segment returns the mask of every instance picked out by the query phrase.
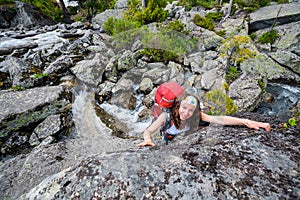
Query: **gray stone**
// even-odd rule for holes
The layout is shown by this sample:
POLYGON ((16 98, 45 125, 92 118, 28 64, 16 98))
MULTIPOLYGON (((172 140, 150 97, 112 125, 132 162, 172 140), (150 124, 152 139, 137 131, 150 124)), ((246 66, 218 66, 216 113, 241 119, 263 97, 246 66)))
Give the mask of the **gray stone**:
POLYGON ((290 4, 281 4, 259 8, 258 10, 250 14, 250 18, 249 29, 250 33, 258 30, 270 27, 275 23, 280 25, 293 22, 298 21, 300 20, 300 4, 298 3, 292 3, 290 4), (279 11, 279 16, 278 14, 279 11))

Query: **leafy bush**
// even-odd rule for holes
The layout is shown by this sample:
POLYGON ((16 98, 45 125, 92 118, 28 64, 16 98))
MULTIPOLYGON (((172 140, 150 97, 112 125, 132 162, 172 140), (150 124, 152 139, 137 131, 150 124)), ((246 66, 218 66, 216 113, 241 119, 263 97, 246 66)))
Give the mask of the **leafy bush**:
POLYGON ((231 114, 236 113, 238 109, 236 105, 235 107, 233 100, 221 90, 219 89, 211 91, 210 91, 206 93, 206 99, 209 105, 210 105, 209 112, 210 114, 215 115, 227 115, 231 114))
POLYGON ((175 31, 182 32, 184 30, 185 26, 185 24, 178 20, 174 20, 176 21, 173 21, 168 24, 168 28, 175 31))
POLYGON ((256 51, 252 51, 250 48, 250 37, 246 35, 235 35, 224 40, 222 46, 219 48, 220 56, 224 58, 224 57, 229 58, 230 64, 235 64, 235 66, 239 65, 239 63, 244 61, 245 60, 250 58, 254 58, 256 55, 256 51))
POLYGON ((141 5, 141 1, 139 0, 130 0, 129 3, 127 10, 124 13, 125 18, 126 18, 130 19, 134 21, 137 21, 143 25, 148 24, 154 22, 163 22, 169 16, 168 12, 164 10, 164 8, 167 4, 167 0, 149 0, 147 3, 147 7, 142 9, 141 5))
POLYGON ((269 31, 265 33, 264 33, 258 38, 258 42, 263 44, 267 44, 268 43, 273 44, 280 36, 277 30, 273 29, 269 31))
POLYGON ((131 47, 136 41, 140 41, 141 48, 160 49, 168 51, 173 53, 177 55, 182 55, 188 52, 192 51, 195 46, 196 40, 190 38, 186 35, 179 32, 164 28, 165 27, 157 27, 157 30, 154 32, 149 30, 148 26, 142 26, 141 28, 129 30, 130 31, 123 32, 114 36, 115 44, 117 45, 115 49, 121 49, 125 47, 131 47))
POLYGON ((206 18, 212 19, 212 20, 216 21, 220 21, 222 18, 223 14, 222 13, 214 12, 210 12, 206 14, 206 18))
POLYGON ((108 34, 113 35, 132 29, 138 28, 140 27, 140 23, 136 21, 133 21, 129 19, 122 18, 118 19, 113 17, 110 17, 104 24, 104 29, 108 34))
POLYGON ((179 62, 180 56, 176 54, 176 53, 161 49, 155 49, 147 48, 140 51, 140 55, 148 57, 150 60, 150 62, 163 62, 165 63, 169 61, 179 62))
POLYGON ((186 9, 189 10, 193 7, 201 6, 207 9, 211 9, 215 7, 219 2, 215 0, 208 0, 204 1, 194 0, 179 0, 178 6, 179 5, 185 6, 186 9))
POLYGON ((204 18, 202 17, 198 14, 197 13, 194 17, 193 21, 196 25, 201 27, 212 31, 213 29, 214 31, 214 23, 212 19, 208 18, 204 18))

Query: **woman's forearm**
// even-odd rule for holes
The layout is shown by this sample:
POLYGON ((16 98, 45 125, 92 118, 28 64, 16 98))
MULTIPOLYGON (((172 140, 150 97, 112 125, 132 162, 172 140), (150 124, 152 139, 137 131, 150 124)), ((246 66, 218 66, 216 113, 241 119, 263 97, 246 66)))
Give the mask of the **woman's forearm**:
POLYGON ((144 141, 152 141, 151 135, 151 131, 150 131, 146 129, 144 132, 144 141))
POLYGON ((208 122, 223 125, 244 125, 250 128, 258 130, 258 129, 263 128, 267 131, 271 131, 271 127, 269 123, 260 122, 242 118, 238 118, 229 116, 211 116, 204 113, 202 113, 202 120, 208 122))
POLYGON ((248 126, 248 125, 250 122, 250 120, 246 119, 233 117, 229 116, 211 116, 211 121, 209 122, 222 125, 243 125, 248 126))

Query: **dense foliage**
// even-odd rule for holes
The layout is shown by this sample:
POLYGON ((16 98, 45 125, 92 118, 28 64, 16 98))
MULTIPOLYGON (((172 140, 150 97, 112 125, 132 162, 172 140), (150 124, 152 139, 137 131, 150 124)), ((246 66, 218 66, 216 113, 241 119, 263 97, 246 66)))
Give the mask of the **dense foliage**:
POLYGON ((124 17, 128 19, 130 19, 134 21, 137 21, 142 24, 148 24, 152 22, 161 22, 165 21, 168 16, 169 15, 167 11, 164 11, 165 6, 167 5, 167 1, 165 0, 151 0, 147 1, 147 5, 146 7, 142 7, 141 2, 141 0, 130 0, 129 3, 127 11, 125 13, 124 17))
POLYGON ((171 60, 178 59, 174 57, 181 56, 192 51, 195 46, 197 40, 190 38, 186 34, 174 31, 167 27, 161 26, 156 27, 156 31, 151 31, 148 26, 143 26, 137 29, 131 29, 127 31, 116 34, 113 36, 115 43, 115 49, 131 49, 134 44, 138 44, 139 49, 148 49, 141 54, 152 56, 149 55, 153 52, 152 59, 156 61, 160 60, 161 61, 163 57, 162 55, 167 56, 163 59, 167 60, 171 58, 171 60), (159 51, 152 51, 151 49, 161 50, 159 51), (175 53, 178 56, 174 56, 175 53), (164 52, 166 51, 171 53, 164 52))
POLYGON ((235 107, 233 100, 221 90, 219 89, 215 90, 213 90, 206 93, 206 101, 209 102, 210 107, 209 110, 209 114, 214 115, 227 115, 231 114, 236 113, 238 109, 236 105, 235 107))

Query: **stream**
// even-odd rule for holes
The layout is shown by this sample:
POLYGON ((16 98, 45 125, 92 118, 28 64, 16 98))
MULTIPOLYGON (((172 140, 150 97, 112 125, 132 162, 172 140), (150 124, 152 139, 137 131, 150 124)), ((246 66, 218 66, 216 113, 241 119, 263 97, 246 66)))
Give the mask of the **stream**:
POLYGON ((291 113, 290 110, 294 105, 295 107, 300 99, 300 88, 294 87, 289 85, 274 83, 269 83, 265 91, 273 95, 273 100, 270 102, 261 102, 259 106, 255 111, 256 112, 263 115, 268 116, 272 116, 289 117, 291 113))

